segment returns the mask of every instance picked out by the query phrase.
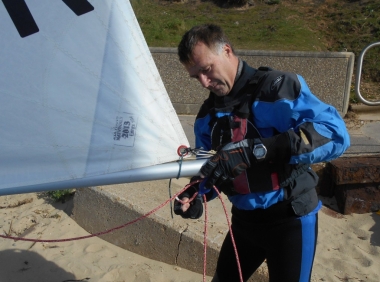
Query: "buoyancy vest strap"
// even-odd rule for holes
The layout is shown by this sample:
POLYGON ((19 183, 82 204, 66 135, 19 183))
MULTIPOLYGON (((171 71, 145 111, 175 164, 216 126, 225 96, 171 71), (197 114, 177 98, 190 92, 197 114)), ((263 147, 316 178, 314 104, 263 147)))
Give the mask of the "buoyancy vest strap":
MULTIPOLYGON (((233 119, 234 125, 239 125, 239 126, 232 128, 232 142, 236 142, 245 139, 245 137, 247 133, 247 118, 242 118, 235 115, 234 114, 233 119)), ((242 173, 233 180, 234 187, 236 187, 236 191, 241 194, 246 194, 250 193, 249 183, 246 171, 242 173)))
POLYGON ((243 119, 237 116, 233 116, 233 117, 234 127, 231 127, 232 131, 232 140, 230 141, 235 142, 240 141, 244 139, 247 133, 247 119, 243 119))
POLYGON ((277 190, 281 187, 279 183, 279 179, 278 174, 277 172, 273 172, 271 175, 272 184, 272 188, 273 190, 277 190))
POLYGON ((221 145, 226 144, 231 142, 232 138, 232 131, 230 127, 230 120, 231 116, 227 115, 224 116, 217 119, 217 122, 214 122, 211 133, 211 140, 212 150, 217 150, 221 145))

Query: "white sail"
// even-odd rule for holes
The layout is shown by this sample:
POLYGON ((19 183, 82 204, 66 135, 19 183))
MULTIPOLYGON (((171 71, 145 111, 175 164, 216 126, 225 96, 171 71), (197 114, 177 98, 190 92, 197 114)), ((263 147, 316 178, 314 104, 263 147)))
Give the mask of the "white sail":
POLYGON ((189 144, 163 84, 129 2, 124 0, 4 0, 0 4, 0 170, 0 190, 18 187, 93 177, 169 162, 178 159, 177 146, 189 144))

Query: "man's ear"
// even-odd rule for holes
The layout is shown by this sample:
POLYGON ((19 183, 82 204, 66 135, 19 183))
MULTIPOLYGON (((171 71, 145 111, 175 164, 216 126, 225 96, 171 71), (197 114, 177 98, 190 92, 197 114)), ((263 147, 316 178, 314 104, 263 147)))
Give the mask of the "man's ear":
POLYGON ((234 54, 233 53, 231 46, 229 44, 225 44, 223 49, 224 53, 227 57, 229 57, 234 54))

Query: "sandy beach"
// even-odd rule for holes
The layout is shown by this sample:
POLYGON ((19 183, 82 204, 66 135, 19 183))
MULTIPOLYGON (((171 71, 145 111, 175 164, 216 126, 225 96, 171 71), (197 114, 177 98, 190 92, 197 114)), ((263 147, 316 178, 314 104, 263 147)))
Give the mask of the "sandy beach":
MULTIPOLYGON (((97 237, 66 242, 48 243, 18 241, 0 238, 0 282, 58 282, 81 281, 126 282, 203 281, 202 275, 173 265, 169 265, 140 256, 111 244, 97 237)), ((380 213, 375 213, 344 215, 335 212, 336 204, 333 198, 321 198, 325 205, 319 214, 319 235, 317 249, 312 278, 312 282, 325 281, 343 281, 352 282, 365 281, 376 282, 380 281, 380 213)), ((77 224, 71 216, 73 200, 69 199, 64 203, 54 203, 41 192, 0 197, 1 229, 1 234, 27 238, 44 239, 63 239, 89 235, 86 231, 77 224)), ((205 281, 210 281, 212 277, 207 277, 205 281)))

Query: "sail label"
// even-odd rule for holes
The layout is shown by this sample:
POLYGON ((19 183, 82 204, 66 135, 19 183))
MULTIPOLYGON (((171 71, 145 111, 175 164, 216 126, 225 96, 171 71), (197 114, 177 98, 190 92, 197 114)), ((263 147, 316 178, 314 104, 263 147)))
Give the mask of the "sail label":
POLYGON ((113 134, 114 145, 132 147, 134 144, 137 126, 137 117, 131 114, 127 113, 118 113, 120 115, 116 116, 116 121, 113 134))

